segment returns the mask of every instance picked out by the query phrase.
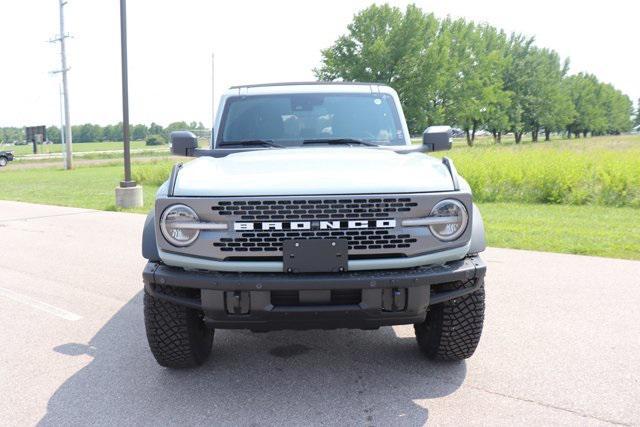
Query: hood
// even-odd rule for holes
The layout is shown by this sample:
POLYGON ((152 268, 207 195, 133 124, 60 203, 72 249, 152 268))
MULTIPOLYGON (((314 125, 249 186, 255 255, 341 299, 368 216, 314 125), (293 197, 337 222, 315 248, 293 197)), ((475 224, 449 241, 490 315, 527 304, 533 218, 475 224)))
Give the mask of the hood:
POLYGON ((454 190, 451 176, 447 168, 440 160, 420 153, 398 154, 390 150, 355 147, 307 147, 301 148, 256 150, 231 154, 223 158, 201 157, 186 164, 179 170, 174 189, 174 196, 255 196, 361 194, 449 191, 454 190))

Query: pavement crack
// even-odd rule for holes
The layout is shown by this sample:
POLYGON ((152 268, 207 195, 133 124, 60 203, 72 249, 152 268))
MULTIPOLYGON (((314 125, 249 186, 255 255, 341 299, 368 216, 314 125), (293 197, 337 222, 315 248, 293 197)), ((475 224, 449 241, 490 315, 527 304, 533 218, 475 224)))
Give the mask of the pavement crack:
POLYGON ((516 396, 494 391, 480 387, 471 385, 463 385, 466 387, 479 391, 519 401, 535 404, 549 408, 566 412, 585 418, 593 419, 599 421, 622 426, 631 426, 632 424, 596 416, 579 411, 558 406, 537 400, 516 396))
POLYGON ((43 219, 47 218, 79 215, 92 213, 103 212, 98 210, 83 210, 85 211, 77 212, 67 213, 47 215, 27 217, 0 219, 0 223, 11 222, 23 221, 37 219, 43 219))

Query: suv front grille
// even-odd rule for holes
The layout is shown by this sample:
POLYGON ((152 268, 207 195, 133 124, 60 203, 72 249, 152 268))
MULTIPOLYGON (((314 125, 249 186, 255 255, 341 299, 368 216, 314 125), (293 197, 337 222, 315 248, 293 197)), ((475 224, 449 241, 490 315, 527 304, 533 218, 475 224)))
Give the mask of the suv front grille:
POLYGON ((261 198, 255 197, 227 197, 216 200, 203 200, 198 208, 209 211, 201 216, 207 221, 224 222, 230 225, 226 231, 203 233, 203 237, 208 237, 209 255, 221 260, 265 260, 276 261, 282 259, 284 241, 296 239, 339 239, 347 241, 349 260, 406 257, 426 252, 424 248, 437 249, 438 242, 433 242, 429 231, 422 227, 402 227, 402 219, 423 217, 432 208, 434 196, 409 194, 404 195, 289 196, 261 198), (349 228, 349 221, 369 221, 368 228, 349 228), (376 221, 395 220, 395 227, 375 226, 376 221), (326 221, 340 221, 340 228, 321 228, 326 221), (236 223, 251 222, 256 229, 236 229, 236 223), (292 222, 303 222, 309 224, 307 229, 291 229, 292 222), (282 223, 277 227, 262 230, 263 223, 282 223))
POLYGON ((348 239, 348 250, 378 250, 383 249, 393 252, 397 249, 410 248, 412 244, 418 241, 409 234, 395 234, 388 230, 345 230, 321 231, 272 231, 242 232, 239 237, 231 238, 222 238, 217 242, 213 243, 214 247, 218 247, 222 252, 275 252, 282 251, 284 240, 299 239, 315 239, 319 238, 340 239, 348 239))
POLYGON ((223 216, 233 216, 240 220, 280 221, 287 220, 322 219, 328 220, 335 219, 371 219, 388 218, 399 212, 408 212, 418 204, 410 198, 344 198, 324 199, 266 200, 253 200, 221 201, 211 207, 213 211, 223 216))
MULTIPOLYGON (((467 242, 470 235, 470 226, 463 237, 453 242, 443 242, 434 237, 428 227, 402 225, 405 219, 425 218, 439 201, 448 198, 455 198, 463 202, 471 213, 471 202, 469 194, 457 192, 434 193, 321 195, 182 197, 159 198, 156 202, 156 218, 160 217, 168 206, 179 203, 187 205, 195 211, 201 222, 224 223, 227 229, 203 229, 194 243, 186 247, 176 248, 163 239, 157 239, 162 250, 183 255, 221 261, 274 263, 283 261, 283 246, 285 241, 301 239, 333 239, 345 241, 348 247, 348 260, 363 265, 362 260, 371 260, 412 257, 457 247, 467 242)), ((156 223, 158 236, 162 232, 156 223)))

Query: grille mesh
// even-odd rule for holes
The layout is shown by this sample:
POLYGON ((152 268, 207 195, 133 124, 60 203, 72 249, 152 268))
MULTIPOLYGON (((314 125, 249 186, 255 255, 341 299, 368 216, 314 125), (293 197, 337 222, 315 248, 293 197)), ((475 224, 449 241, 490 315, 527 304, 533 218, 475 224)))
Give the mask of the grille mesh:
POLYGON ((273 252, 282 251, 284 240, 299 239, 314 239, 321 238, 348 239, 348 250, 388 249, 407 248, 418 240, 407 234, 395 234, 387 230, 342 230, 338 231, 304 231, 298 232, 286 231, 242 232, 241 237, 229 238, 223 238, 213 244, 224 252, 273 252))
POLYGON ((334 199, 302 200, 275 200, 221 201, 211 207, 212 210, 223 216, 233 216, 241 220, 260 220, 264 221, 273 220, 326 219, 355 219, 364 218, 368 219, 387 218, 396 212, 408 212, 417 205, 411 198, 366 198, 358 199, 354 198, 344 199, 334 199))
POLYGON ((277 257, 282 256, 283 242, 292 239, 346 239, 351 256, 381 256, 387 254, 395 256, 409 252, 418 244, 418 239, 406 230, 392 229, 319 229, 319 222, 333 220, 366 220, 395 219, 412 213, 419 204, 411 197, 352 196, 342 197, 327 197, 255 200, 219 200, 209 207, 222 220, 268 222, 311 221, 311 230, 256 230, 238 231, 219 237, 211 244, 228 258, 236 257, 266 256, 277 257))

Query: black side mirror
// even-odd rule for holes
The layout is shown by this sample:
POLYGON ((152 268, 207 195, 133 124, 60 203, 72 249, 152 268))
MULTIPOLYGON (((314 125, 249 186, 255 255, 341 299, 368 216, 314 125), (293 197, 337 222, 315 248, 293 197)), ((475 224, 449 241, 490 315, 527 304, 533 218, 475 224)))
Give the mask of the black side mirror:
POLYGON ((442 151, 451 149, 452 145, 452 132, 450 126, 430 126, 423 132, 423 146, 426 151, 442 151))
POLYGON ((196 149, 197 149, 198 145, 197 137, 191 132, 187 131, 175 131, 170 134, 171 153, 175 155, 184 156, 193 156, 196 149))

